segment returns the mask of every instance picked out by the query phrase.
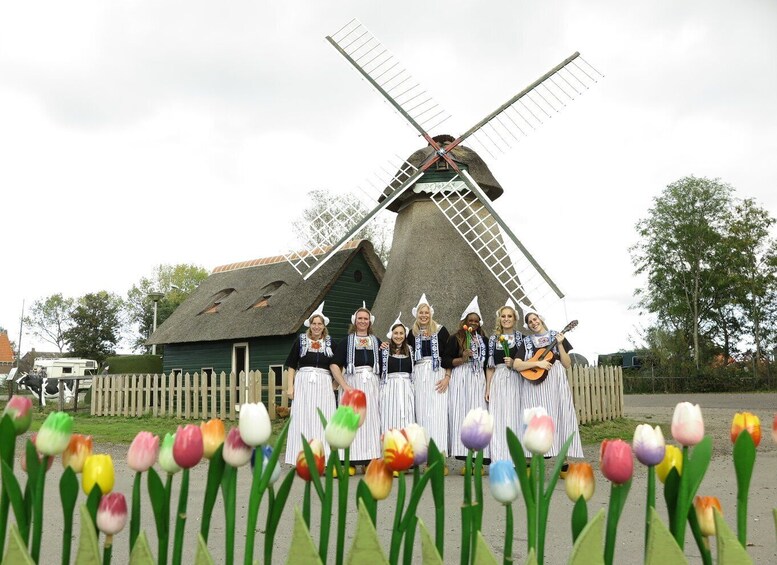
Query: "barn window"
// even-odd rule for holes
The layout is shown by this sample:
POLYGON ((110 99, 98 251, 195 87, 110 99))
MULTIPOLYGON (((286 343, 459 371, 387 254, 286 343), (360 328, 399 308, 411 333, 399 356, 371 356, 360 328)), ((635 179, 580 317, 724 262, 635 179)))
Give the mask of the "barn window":
POLYGON ((363 275, 361 271, 360 270, 356 270, 354 273, 354 281, 358 283, 362 281, 363 277, 363 275))

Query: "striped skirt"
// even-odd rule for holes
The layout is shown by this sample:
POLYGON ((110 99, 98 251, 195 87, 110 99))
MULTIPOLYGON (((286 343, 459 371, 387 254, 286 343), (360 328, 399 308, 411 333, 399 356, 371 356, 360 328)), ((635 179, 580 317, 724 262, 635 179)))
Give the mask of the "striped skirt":
POLYGON ((304 367, 295 373, 294 384, 294 398, 291 409, 291 418, 287 440, 285 460, 287 464, 295 465, 299 453, 302 449, 302 435, 308 440, 315 438, 319 439, 324 445, 328 457, 329 447, 325 440, 324 430, 316 409, 321 409, 327 420, 331 419, 335 409, 335 399, 332 387, 332 376, 329 370, 321 368, 304 367))
MULTIPOLYGON (((382 447, 380 439, 381 433, 381 419, 379 398, 380 398, 378 377, 374 374, 372 366, 360 366, 355 368, 355 374, 344 374, 343 376, 349 386, 364 391, 366 398, 366 415, 364 423, 359 429, 350 448, 350 461, 365 461, 382 457, 382 447)), ((344 456, 344 451, 340 450, 341 460, 344 456)), ((339 398, 342 398, 343 391, 341 389, 339 398)))
MULTIPOLYGON (((568 452, 568 457, 579 458, 584 457, 572 395, 565 369, 560 362, 556 361, 552 366, 546 379, 543 383, 535 384, 523 378, 521 382, 521 410, 538 406, 542 406, 552 418, 555 425, 555 433, 552 447, 546 455, 552 457, 558 455, 568 437, 572 435, 573 439, 568 452)), ((530 456, 530 452, 525 449, 525 455, 530 456)), ((522 440, 522 432, 518 434, 522 440)))
POLYGON ((522 417, 522 408, 520 404, 520 390, 522 378, 518 373, 510 369, 505 364, 498 364, 491 380, 489 410, 494 420, 494 432, 490 444, 491 456, 492 460, 504 460, 511 461, 507 441, 506 429, 510 427, 517 436, 521 433, 522 417))
POLYGON ((401 429, 415 422, 415 402, 410 373, 389 373, 380 385, 381 434, 391 428, 401 429))
POLYGON ((416 422, 426 429, 430 439, 433 440, 441 453, 448 454, 448 389, 444 393, 440 393, 435 390, 436 383, 444 378, 445 372, 444 368, 433 369, 431 358, 425 358, 414 365, 413 379, 415 395, 416 422))
MULTIPOLYGON (((477 368, 473 363, 468 362, 460 366, 453 368, 449 385, 449 444, 452 456, 464 456, 468 455, 468 450, 461 442, 461 429, 463 421, 470 410, 479 407, 486 409, 487 405, 484 397, 485 393, 485 378, 481 368, 477 368)), ((489 458, 491 454, 487 446, 484 452, 484 457, 489 458)))

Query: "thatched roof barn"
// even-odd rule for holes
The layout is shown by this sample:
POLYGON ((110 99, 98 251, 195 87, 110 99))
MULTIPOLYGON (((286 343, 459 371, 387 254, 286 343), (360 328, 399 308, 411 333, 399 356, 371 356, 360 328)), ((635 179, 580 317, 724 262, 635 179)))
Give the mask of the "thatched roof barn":
POLYGON ((208 367, 216 371, 265 370, 271 365, 283 364, 295 335, 302 329, 303 323, 321 301, 326 300, 325 313, 331 319, 329 330, 336 337, 344 336, 352 313, 364 300, 371 305, 384 274, 384 268, 369 241, 361 240, 349 243, 306 282, 281 255, 217 267, 156 331, 148 340, 148 344, 164 345, 164 370, 200 371, 208 367), (240 348, 240 355, 235 355, 235 346, 240 348), (244 362, 237 358, 245 354, 244 362))

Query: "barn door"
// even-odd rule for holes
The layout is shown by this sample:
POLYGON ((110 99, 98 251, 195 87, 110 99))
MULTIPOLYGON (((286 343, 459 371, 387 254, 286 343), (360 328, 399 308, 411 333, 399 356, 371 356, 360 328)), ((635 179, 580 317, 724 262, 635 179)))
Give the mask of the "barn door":
MULTIPOLYGON (((238 379, 241 372, 243 372, 247 375, 249 366, 249 349, 247 343, 237 343, 233 345, 232 364, 232 371, 238 379)), ((239 405, 242 401, 240 397, 239 385, 238 387, 237 393, 234 404, 239 405)))

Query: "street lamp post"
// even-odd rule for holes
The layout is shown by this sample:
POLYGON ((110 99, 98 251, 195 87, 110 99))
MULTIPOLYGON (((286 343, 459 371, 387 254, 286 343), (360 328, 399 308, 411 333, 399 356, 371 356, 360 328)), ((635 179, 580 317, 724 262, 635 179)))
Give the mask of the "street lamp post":
MULTIPOLYGON (((163 293, 157 291, 153 291, 148 293, 148 297, 153 301, 153 324, 152 335, 156 331, 157 327, 157 315, 158 303, 164 295, 163 293)), ((156 355, 156 344, 152 344, 152 349, 151 351, 152 355, 156 355)))

